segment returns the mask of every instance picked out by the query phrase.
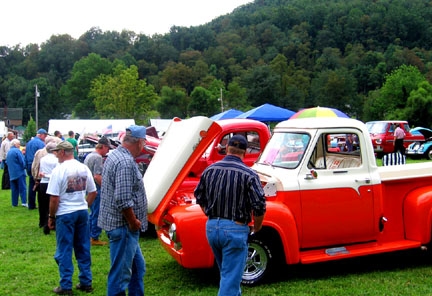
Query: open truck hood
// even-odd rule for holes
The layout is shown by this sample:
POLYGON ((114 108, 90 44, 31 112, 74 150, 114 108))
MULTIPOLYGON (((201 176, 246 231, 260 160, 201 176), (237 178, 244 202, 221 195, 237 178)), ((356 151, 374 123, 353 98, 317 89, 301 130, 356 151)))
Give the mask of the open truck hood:
POLYGON ((170 203, 171 199, 185 178, 196 161, 200 158, 215 136, 221 132, 222 128, 212 120, 206 117, 195 117, 185 120, 173 119, 146 172, 143 178, 148 201, 148 218, 151 223, 157 225, 170 203))

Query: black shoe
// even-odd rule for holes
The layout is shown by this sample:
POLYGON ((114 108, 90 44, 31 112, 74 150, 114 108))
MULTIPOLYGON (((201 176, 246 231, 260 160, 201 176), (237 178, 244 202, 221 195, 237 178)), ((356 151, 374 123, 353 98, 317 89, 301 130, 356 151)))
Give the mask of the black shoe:
POLYGON ((76 286, 76 290, 77 289, 81 291, 83 291, 87 293, 93 292, 94 289, 93 288, 90 284, 90 286, 85 286, 80 284, 82 283, 78 283, 76 286))
POLYGON ((43 233, 46 235, 50 234, 50 229, 46 224, 43 228, 43 233))
POLYGON ((57 287, 53 289, 54 290, 52 291, 58 295, 73 295, 73 294, 72 290, 65 290, 60 287, 57 287))

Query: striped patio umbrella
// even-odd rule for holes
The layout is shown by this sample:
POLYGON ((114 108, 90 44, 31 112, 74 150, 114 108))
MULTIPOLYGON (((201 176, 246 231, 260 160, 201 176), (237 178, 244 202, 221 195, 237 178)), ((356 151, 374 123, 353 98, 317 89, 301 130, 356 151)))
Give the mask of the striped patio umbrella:
POLYGON ((303 109, 299 111, 289 118, 292 119, 306 118, 317 117, 336 117, 349 118, 349 116, 341 111, 337 109, 325 107, 316 107, 303 109))

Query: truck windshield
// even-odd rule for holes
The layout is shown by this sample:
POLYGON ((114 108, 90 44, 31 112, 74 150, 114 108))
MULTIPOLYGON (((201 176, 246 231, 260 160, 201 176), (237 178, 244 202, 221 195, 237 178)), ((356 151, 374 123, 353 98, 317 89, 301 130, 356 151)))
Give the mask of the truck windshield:
POLYGON ((387 122, 370 122, 366 123, 367 128, 370 134, 380 134, 385 133, 387 124, 387 122))
POLYGON ((290 168, 296 168, 299 164, 303 156, 305 150, 309 142, 310 138, 310 134, 301 133, 297 133, 275 132, 270 140, 266 146, 258 161, 259 164, 269 165, 277 167, 290 168))

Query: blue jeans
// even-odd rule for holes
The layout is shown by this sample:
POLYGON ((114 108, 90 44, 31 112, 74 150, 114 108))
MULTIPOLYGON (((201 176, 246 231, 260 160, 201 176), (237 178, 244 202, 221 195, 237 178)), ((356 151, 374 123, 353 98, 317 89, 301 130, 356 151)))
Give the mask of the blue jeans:
POLYGON ((78 278, 82 286, 92 286, 91 257, 88 224, 88 214, 87 210, 80 210, 67 214, 61 215, 56 217, 56 252, 54 258, 59 267, 60 279, 60 285, 62 289, 68 290, 72 289, 72 278, 74 271, 74 266, 72 260, 72 252, 74 251, 79 270, 79 274, 78 278))
POLYGON ((109 239, 111 264, 110 270, 108 275, 107 296, 124 295, 127 288, 130 296, 140 296, 144 295, 144 285, 145 265, 145 261, 139 245, 139 239, 140 231, 131 232, 127 226, 123 226, 106 232, 109 239))
POLYGON ((96 240, 98 240, 102 230, 101 228, 97 226, 98 219, 100 206, 100 186, 97 185, 97 194, 94 201, 91 206, 90 208, 89 225, 90 233, 90 237, 96 240))
POLYGON ((27 188, 26 177, 27 176, 23 175, 17 179, 13 180, 10 180, 11 194, 12 202, 12 206, 18 206, 18 197, 21 196, 21 203, 24 204, 26 203, 26 192, 27 188))
POLYGON ((209 219, 206 224, 206 231, 207 239, 211 247, 220 271, 220 282, 218 296, 236 296, 241 295, 241 290, 240 285, 246 262, 248 249, 247 239, 250 230, 248 225, 242 225, 230 220, 219 218, 212 219, 209 219))

